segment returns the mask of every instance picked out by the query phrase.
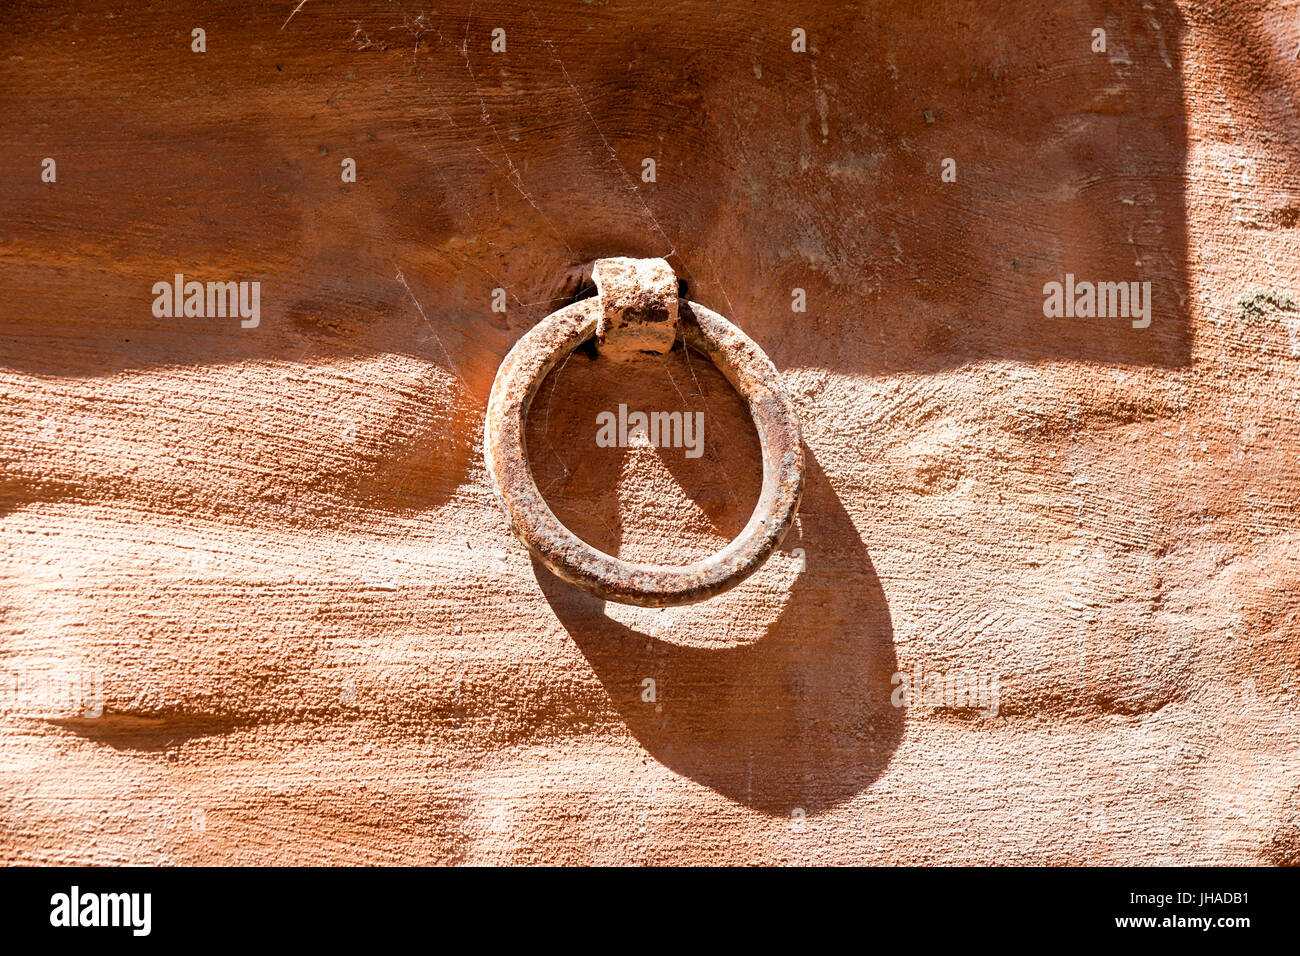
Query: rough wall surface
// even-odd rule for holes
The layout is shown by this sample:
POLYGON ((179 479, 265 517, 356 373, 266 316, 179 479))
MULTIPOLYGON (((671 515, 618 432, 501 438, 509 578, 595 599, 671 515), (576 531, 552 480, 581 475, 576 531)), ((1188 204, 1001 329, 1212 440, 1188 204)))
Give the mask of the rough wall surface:
MULTIPOLYGON (((57 863, 756 863, 1293 863, 1300 859, 1300 305, 1300 12, 1290 0, 1193 2, 884 0, 870 4, 403 3, 122 4, 10 5, 0 45, 0 860, 57 863), (573 296, 585 263, 609 255, 666 256, 695 299, 727 315, 769 352, 801 408, 809 475, 800 517, 780 553, 739 589, 701 605, 660 611, 601 605, 537 569, 504 527, 481 461, 482 410, 498 363, 521 333, 573 296), (1149 281, 1150 318, 1044 316, 1044 284, 1149 281), (259 316, 154 315, 154 283, 260 281, 259 316)), ((535 473, 557 515, 598 548, 672 564, 716 550, 742 527, 758 495, 759 455, 744 405, 715 370, 680 351, 619 366, 578 352, 545 385, 529 425, 535 473), (704 450, 596 445, 595 415, 619 407, 705 412, 704 450)))

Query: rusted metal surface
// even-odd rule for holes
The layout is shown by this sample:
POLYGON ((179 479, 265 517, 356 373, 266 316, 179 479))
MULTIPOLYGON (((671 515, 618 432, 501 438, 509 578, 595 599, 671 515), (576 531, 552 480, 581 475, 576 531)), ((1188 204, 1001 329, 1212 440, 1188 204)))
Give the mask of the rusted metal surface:
POLYGON ((803 488, 804 461, 797 413, 772 362, 750 338, 719 314, 690 301, 679 302, 675 335, 687 346, 712 360, 747 402, 761 445, 764 478, 759 500, 745 528, 729 545, 706 559, 681 567, 631 563, 599 551, 578 538, 555 517, 532 479, 524 443, 524 426, 530 403, 547 374, 575 348, 595 336, 606 311, 599 299, 586 299, 553 313, 519 340, 503 361, 494 383, 485 420, 485 458, 496 496, 515 535, 558 577, 606 600, 643 606, 668 606, 699 602, 729 589, 753 573, 781 542, 796 513, 803 488))
POLYGON ((593 277, 601 307, 595 335, 602 355, 613 357, 642 353, 664 354, 672 348, 677 337, 678 297, 676 277, 667 261, 661 258, 639 259, 617 257, 598 260, 594 265, 593 277))

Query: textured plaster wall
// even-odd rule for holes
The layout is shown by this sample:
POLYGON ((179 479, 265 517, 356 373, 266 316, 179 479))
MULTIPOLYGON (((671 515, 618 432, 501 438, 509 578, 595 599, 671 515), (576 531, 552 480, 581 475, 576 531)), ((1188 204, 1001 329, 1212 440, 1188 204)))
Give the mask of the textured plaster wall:
MULTIPOLYGON (((631 4, 118 4, 7 8, 0 53, 0 860, 57 863, 751 863, 1294 863, 1300 856, 1300 305, 1300 9, 1292 2, 942 2, 631 4), (799 404, 807 443, 808 483, 799 520, 780 552, 745 585, 704 605, 660 611, 603 606, 538 569, 506 530, 482 465, 482 412, 497 364, 521 333, 572 297, 585 264, 603 255, 667 256, 694 299, 727 314, 769 352, 799 404), (1082 280, 1151 282, 1153 319, 1043 317, 1043 285, 1069 273, 1082 280), (179 272, 201 281, 260 281, 261 319, 153 316, 151 287, 179 272), (902 675, 997 684, 996 707, 894 705, 902 675), (42 158, 57 159, 57 181, 41 182, 42 158)), ((556 513, 596 546, 642 560, 678 562, 716 550, 742 526, 758 494, 759 454, 743 404, 705 362, 679 353, 620 366, 578 353, 542 387, 529 430, 535 474, 556 513), (705 411, 705 454, 595 445, 595 414, 618 406, 705 411)))

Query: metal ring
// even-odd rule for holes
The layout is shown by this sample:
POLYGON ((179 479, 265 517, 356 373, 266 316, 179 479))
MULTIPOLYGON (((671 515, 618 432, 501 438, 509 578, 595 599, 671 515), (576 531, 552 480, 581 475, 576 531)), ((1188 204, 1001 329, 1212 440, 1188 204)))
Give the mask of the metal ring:
POLYGON ((693 302, 681 300, 677 332, 684 344, 711 359, 746 400, 760 440, 763 466, 762 490, 754 512, 740 534, 720 552, 684 567, 630 563, 599 551, 578 538, 554 516, 531 476, 525 445, 525 421, 532 399, 549 372, 568 354, 594 336, 601 311, 597 298, 579 301, 552 314, 524 335, 509 352, 496 375, 484 421, 485 459, 496 497, 516 537, 559 578, 607 601, 652 607, 694 603, 726 591, 752 574, 781 542, 797 511, 805 477, 800 429, 794 404, 784 390, 773 363, 749 337, 722 316, 693 302))

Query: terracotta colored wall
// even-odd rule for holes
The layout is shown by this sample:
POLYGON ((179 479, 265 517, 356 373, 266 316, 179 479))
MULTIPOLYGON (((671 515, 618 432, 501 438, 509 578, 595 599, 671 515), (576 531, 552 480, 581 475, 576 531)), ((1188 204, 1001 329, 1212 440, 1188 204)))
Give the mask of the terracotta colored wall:
MULTIPOLYGON (((886 1, 847 10, 843 4, 422 3, 110 4, 9 7, 0 37, 0 852, 6 862, 1148 862, 1294 863, 1300 854, 1300 518, 1300 72, 1300 23, 1287 3, 886 1), (782 369, 805 426, 809 481, 798 521, 779 554, 739 589, 700 606, 658 611, 601 605, 536 568, 506 529, 482 468, 481 415, 497 365, 517 337, 575 294, 585 264, 603 255, 667 256, 692 297, 742 325, 782 369), (199 281, 260 281, 261 319, 153 316, 151 287, 179 272, 199 281), (1065 277, 1151 283, 1152 319, 1044 317, 1044 284, 1065 277), (932 674, 997 688, 996 707, 893 705, 899 681, 932 674)), ((679 353, 622 367, 577 353, 541 390, 528 433, 536 477, 556 513, 597 546, 642 560, 674 562, 713 551, 741 528, 758 496, 759 454, 743 404, 709 366, 679 353), (705 411, 706 453, 596 447, 594 415, 617 406, 705 411)))

